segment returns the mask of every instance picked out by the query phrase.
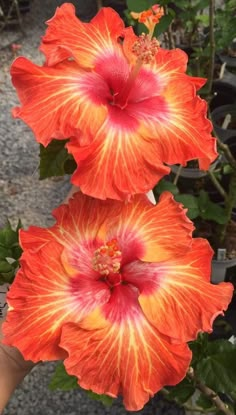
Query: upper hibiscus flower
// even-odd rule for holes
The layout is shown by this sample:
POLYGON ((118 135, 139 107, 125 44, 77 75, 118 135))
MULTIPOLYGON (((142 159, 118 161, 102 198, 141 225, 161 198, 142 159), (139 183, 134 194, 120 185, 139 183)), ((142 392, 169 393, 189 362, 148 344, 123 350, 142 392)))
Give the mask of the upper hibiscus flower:
POLYGON ((123 199, 132 194, 148 192, 170 169, 165 165, 179 163, 183 165, 189 160, 198 158, 202 169, 208 169, 209 165, 216 157, 215 140, 211 135, 211 123, 206 117, 207 106, 205 102, 196 95, 196 91, 205 83, 204 79, 191 77, 185 74, 187 61, 187 55, 181 50, 165 50, 159 47, 159 42, 148 35, 137 37, 131 28, 125 28, 123 22, 117 13, 109 8, 103 8, 90 23, 82 23, 75 15, 73 5, 66 3, 57 9, 55 16, 48 23, 48 29, 42 40, 41 51, 46 55, 46 64, 41 67, 22 57, 16 59, 12 66, 11 72, 22 106, 14 109, 14 116, 22 118, 34 131, 37 141, 46 146, 54 138, 60 139, 71 138, 67 148, 73 155, 78 165, 71 181, 85 193, 101 199, 111 198, 123 199))
POLYGON ((193 227, 179 204, 174 201, 172 195, 167 192, 162 195, 158 205, 152 205, 145 196, 135 196, 133 203, 121 203, 117 201, 102 201, 77 193, 68 205, 63 205, 54 212, 58 223, 48 229, 32 227, 27 231, 20 230, 20 241, 24 252, 21 259, 21 268, 8 294, 9 311, 3 328, 6 344, 16 346, 26 358, 34 361, 64 359, 68 373, 76 376, 81 387, 112 396, 123 395, 125 407, 129 410, 140 410, 151 396, 165 385, 174 385, 181 381, 185 375, 191 359, 191 353, 186 342, 196 338, 198 331, 211 331, 214 318, 228 307, 234 288, 228 282, 212 286, 209 281, 212 251, 207 242, 201 239, 192 239, 191 235, 193 227))

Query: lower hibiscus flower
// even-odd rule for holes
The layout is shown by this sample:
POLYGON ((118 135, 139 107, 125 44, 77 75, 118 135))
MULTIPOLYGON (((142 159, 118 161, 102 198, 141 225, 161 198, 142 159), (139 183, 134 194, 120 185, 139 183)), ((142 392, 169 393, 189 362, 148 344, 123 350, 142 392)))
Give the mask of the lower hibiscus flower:
POLYGON ((211 331, 213 319, 227 308, 232 296, 233 287, 228 282, 213 286, 209 281, 212 251, 207 242, 201 239, 192 239, 193 224, 188 220, 182 207, 174 201, 172 195, 166 191, 157 205, 152 205, 145 196, 135 196, 132 203, 96 200, 78 193, 68 203, 55 210, 56 224, 48 229, 33 227, 20 233, 20 241, 24 252, 21 259, 21 267, 8 295, 9 310, 4 328, 5 344, 17 346, 25 358, 33 361, 63 359, 68 373, 76 376, 81 387, 114 397, 122 394, 127 410, 140 410, 151 396, 165 385, 174 385, 181 381, 185 375, 191 360, 191 353, 186 342, 196 338, 198 331, 211 331))

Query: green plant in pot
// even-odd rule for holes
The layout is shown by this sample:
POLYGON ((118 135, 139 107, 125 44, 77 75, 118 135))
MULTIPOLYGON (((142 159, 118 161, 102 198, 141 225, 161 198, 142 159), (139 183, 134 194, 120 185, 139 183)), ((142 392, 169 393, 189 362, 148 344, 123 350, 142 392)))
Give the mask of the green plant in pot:
POLYGON ((226 63, 228 69, 230 70, 236 68, 236 63, 235 59, 236 55, 235 32, 236 18, 236 0, 225 0, 223 7, 219 7, 216 9, 215 20, 216 22, 215 39, 218 46, 218 54, 221 61, 226 63))
POLYGON ((233 105, 223 105, 219 107, 214 109, 211 114, 211 118, 213 123, 214 129, 218 137, 224 142, 224 141, 232 136, 236 136, 236 104, 231 104, 233 105))

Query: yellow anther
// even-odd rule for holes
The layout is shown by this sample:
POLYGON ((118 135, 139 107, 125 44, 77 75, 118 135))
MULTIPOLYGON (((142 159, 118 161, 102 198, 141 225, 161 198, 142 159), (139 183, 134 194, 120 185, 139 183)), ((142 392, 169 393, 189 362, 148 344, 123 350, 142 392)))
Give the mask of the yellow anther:
POLYGON ((120 269, 121 263, 121 252, 119 248, 117 240, 114 239, 109 241, 104 245, 97 249, 94 253, 94 255, 92 261, 92 265, 94 270, 99 272, 102 275, 108 275, 111 273, 118 273, 120 269))
POLYGON ((157 53, 160 46, 159 41, 155 38, 150 39, 149 35, 143 34, 139 37, 139 38, 134 44, 132 48, 132 52, 144 63, 150 63, 153 59, 157 53))

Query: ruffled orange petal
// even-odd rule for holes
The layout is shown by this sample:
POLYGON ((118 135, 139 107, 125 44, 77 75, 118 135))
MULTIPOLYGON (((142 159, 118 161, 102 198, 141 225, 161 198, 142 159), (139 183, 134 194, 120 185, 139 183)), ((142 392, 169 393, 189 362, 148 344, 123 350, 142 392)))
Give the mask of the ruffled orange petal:
POLYGON ((90 389, 99 394, 105 394, 114 397, 122 395, 126 409, 133 411, 141 409, 151 396, 164 386, 177 384, 184 377, 191 359, 191 353, 186 344, 176 345, 169 343, 160 334, 145 318, 137 302, 137 295, 129 285, 116 287, 113 292, 111 301, 101 309, 96 310, 79 325, 73 324, 68 324, 64 326, 60 345, 68 352, 69 356, 65 361, 65 365, 69 374, 77 376, 79 385, 86 389, 90 389))
POLYGON ((96 16, 92 19, 90 23, 82 23, 75 15, 75 9, 72 4, 66 3, 56 9, 54 17, 47 22, 48 28, 45 35, 42 39, 41 50, 46 56, 47 61, 47 65, 52 66, 72 56, 82 68, 93 68, 97 59, 100 58, 109 51, 110 54, 115 48, 116 53, 121 53, 121 46, 119 46, 118 38, 121 36, 124 29, 124 23, 117 13, 112 8, 102 8, 96 16))
POLYGON ((143 122, 140 131, 141 135, 155 138, 157 146, 156 151, 162 161, 168 164, 173 164, 178 163, 184 165, 189 160, 198 158, 202 169, 208 169, 210 164, 214 161, 217 156, 216 147, 216 140, 211 136, 212 126, 209 120, 207 120, 207 103, 196 96, 196 91, 205 84, 205 79, 190 77, 184 74, 186 69, 187 55, 178 49, 169 51, 160 48, 156 56, 156 61, 150 65, 150 69, 146 68, 147 74, 149 70, 155 75, 159 85, 159 94, 162 96, 166 106, 166 110, 161 121, 158 118, 158 110, 156 116, 143 122))
POLYGON ((84 275, 91 275, 92 270, 91 257, 98 246, 104 243, 107 239, 107 229, 104 224, 111 215, 114 219, 119 217, 123 206, 121 203, 114 201, 103 201, 94 199, 84 195, 80 192, 76 192, 68 203, 60 206, 53 211, 53 215, 56 220, 56 224, 48 229, 43 229, 38 227, 32 226, 26 231, 20 230, 20 241, 22 249, 31 253, 33 262, 35 254, 41 250, 45 250, 51 254, 48 249, 48 243, 55 241, 64 248, 61 258, 62 262, 68 273, 75 273, 74 267, 79 269, 84 275))
POLYGON ((157 53, 155 61, 151 62, 150 66, 156 73, 160 77, 167 77, 169 79, 176 74, 185 73, 187 69, 188 56, 185 52, 180 49, 173 49, 171 50, 160 48, 157 53))
MULTIPOLYGON (((207 110, 207 103, 199 97, 192 98, 191 95, 187 96, 183 92, 182 96, 174 83, 170 82, 166 94, 165 99, 169 106, 170 118, 164 123, 163 128, 166 132, 164 146, 160 136, 158 144, 162 155, 162 160, 169 164, 173 164, 177 163, 185 165, 187 161, 198 158, 200 168, 207 170, 212 162, 216 159, 217 155, 216 146, 216 139, 211 134, 212 126, 210 121, 206 118, 207 110)), ((187 90, 185 86, 186 77, 181 83, 181 79, 178 80, 178 88, 187 90)))
POLYGON ((207 241, 200 239, 194 239, 192 249, 184 255, 174 258, 167 262, 149 264, 135 263, 127 265, 124 272, 125 280, 136 285, 139 289, 141 293, 139 301, 143 311, 150 323, 156 327, 160 332, 171 337, 174 341, 181 342, 187 341, 195 339, 199 331, 211 332, 213 322, 217 315, 223 314, 223 310, 226 310, 231 300, 233 292, 233 286, 229 283, 222 283, 218 285, 214 285, 210 284, 210 274, 212 251, 207 241))
POLYGON ((18 273, 11 287, 7 297, 9 308, 7 315, 7 319, 3 326, 4 339, 4 343, 18 348, 21 352, 26 360, 31 360, 35 362, 42 360, 50 360, 61 359, 65 357, 65 352, 58 346, 60 339, 62 326, 65 322, 78 321, 94 309, 99 304, 104 304, 109 300, 110 292, 108 288, 105 284, 99 283, 92 278, 86 277, 82 275, 78 278, 74 268, 74 276, 69 275, 63 264, 63 247, 55 242, 51 242, 43 249, 37 252, 25 252, 22 257, 21 262, 22 268, 18 273))
POLYGON ((92 264, 94 252, 104 241, 106 234, 104 223, 108 215, 119 215, 123 204, 116 202, 104 202, 84 196, 79 192, 70 200, 68 205, 61 205, 54 213, 58 223, 48 229, 43 229, 36 227, 30 227, 28 231, 20 230, 20 242, 24 251, 21 261, 22 268, 14 282, 8 295, 8 300, 10 307, 7 323, 4 327, 5 339, 6 344, 17 346, 26 359, 35 361, 42 360, 50 360, 60 358, 64 355, 58 345, 63 324, 70 321, 77 322, 100 304, 106 303, 110 297, 110 288, 103 282, 98 280, 99 275, 94 270, 92 264))
POLYGON ((123 264, 138 258, 144 261, 152 262, 169 260, 176 256, 182 255, 191 248, 193 225, 186 215, 182 205, 175 201, 172 194, 168 192, 164 192, 161 196, 158 204, 154 205, 148 201, 146 197, 137 196, 129 203, 123 204, 122 209, 118 217, 109 217, 105 223, 105 227, 108 229, 107 236, 108 240, 115 236, 118 239, 120 247, 123 253, 123 264))
POLYGON ((79 138, 81 129, 88 134, 88 141, 91 141, 90 131, 96 132, 105 119, 107 113, 107 109, 104 105, 106 99, 109 94, 108 86, 100 76, 94 73, 90 73, 80 70, 76 63, 67 61, 52 68, 44 66, 40 67, 23 58, 19 58, 14 61, 11 71, 13 83, 17 90, 22 106, 14 109, 13 115, 22 119, 31 127, 36 137, 36 140, 46 146, 53 138, 63 139, 68 138, 72 135, 79 138), (93 88, 96 84, 96 90, 93 88))
MULTIPOLYGON (((131 118, 129 128, 123 130, 118 124, 117 128, 109 123, 108 118, 94 139, 92 144, 86 147, 79 147, 79 139, 71 139, 67 145, 68 151, 72 154, 78 165, 78 168, 73 175, 71 180, 73 184, 80 187, 82 192, 91 196, 103 199, 110 198, 119 200, 122 199, 128 199, 131 194, 144 193, 148 192, 163 176, 169 173, 169 167, 165 166, 158 158, 158 153, 154 158, 155 152, 155 147, 153 143, 146 143, 136 131, 137 120, 131 118)), ((120 114, 123 120, 127 118, 125 114, 120 114)))

